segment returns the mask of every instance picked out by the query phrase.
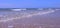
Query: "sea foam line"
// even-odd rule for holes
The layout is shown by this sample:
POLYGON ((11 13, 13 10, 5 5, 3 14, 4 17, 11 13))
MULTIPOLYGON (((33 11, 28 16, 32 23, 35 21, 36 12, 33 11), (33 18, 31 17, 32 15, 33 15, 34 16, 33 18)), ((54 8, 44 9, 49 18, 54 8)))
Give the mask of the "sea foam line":
POLYGON ((42 15, 52 13, 56 11, 54 10, 48 10, 50 11, 42 12, 38 12, 33 14, 29 14, 26 16, 18 17, 5 20, 0 20, 0 22, 4 22, 11 21, 15 19, 19 19, 27 17, 27 18, 37 15, 42 15))

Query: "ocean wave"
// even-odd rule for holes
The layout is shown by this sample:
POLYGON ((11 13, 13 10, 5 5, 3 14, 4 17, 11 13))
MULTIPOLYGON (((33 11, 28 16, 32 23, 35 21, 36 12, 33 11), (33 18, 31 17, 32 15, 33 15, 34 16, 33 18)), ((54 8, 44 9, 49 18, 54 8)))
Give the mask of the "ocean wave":
POLYGON ((10 9, 13 11, 20 11, 25 10, 27 9, 10 9))
POLYGON ((3 14, 4 18, 3 16, 2 20, 0 20, 0 22, 5 22, 10 21, 16 19, 26 18, 27 16, 27 18, 38 15, 42 15, 52 13, 56 11, 57 10, 45 10, 41 11, 36 11, 28 12, 26 11, 23 13, 18 12, 20 13, 14 13, 14 12, 5 16, 3 14))

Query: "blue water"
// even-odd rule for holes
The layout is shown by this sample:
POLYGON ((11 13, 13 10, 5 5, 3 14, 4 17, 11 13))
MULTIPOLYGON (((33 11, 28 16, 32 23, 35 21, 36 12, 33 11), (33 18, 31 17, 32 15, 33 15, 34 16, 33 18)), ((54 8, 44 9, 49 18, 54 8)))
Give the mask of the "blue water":
MULTIPOLYGON (((49 10, 49 8, 41 8, 43 9, 35 8, 24 8, 27 10, 49 10)), ((0 11, 12 11, 11 7, 10 9, 6 8, 8 9, 1 8, 3 9, 0 9, 0 11)), ((51 8, 54 9, 56 8, 51 8)), ((21 10, 23 10, 22 8, 21 10)))
MULTIPOLYGON (((18 11, 12 11, 12 9, 0 9, 0 15, 6 15, 11 14, 22 13, 26 13, 37 12, 47 10, 48 11, 50 9, 46 9, 38 10, 38 8, 27 8, 29 9, 18 11)), ((52 8, 51 10, 53 10, 52 8)))

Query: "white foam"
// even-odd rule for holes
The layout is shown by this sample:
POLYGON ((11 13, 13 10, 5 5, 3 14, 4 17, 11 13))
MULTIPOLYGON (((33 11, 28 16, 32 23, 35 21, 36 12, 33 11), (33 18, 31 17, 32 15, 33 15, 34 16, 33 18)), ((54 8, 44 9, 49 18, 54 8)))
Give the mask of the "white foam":
POLYGON ((60 9, 56 9, 56 10, 60 10, 60 9))
POLYGON ((15 26, 8 26, 8 28, 13 28, 15 26))
POLYGON ((11 21, 15 19, 19 19, 27 17, 27 18, 31 17, 35 15, 42 15, 52 13, 56 11, 53 10, 48 10, 50 11, 42 12, 38 12, 33 14, 29 14, 27 13, 22 16, 23 17, 18 17, 9 19, 9 18, 5 20, 0 20, 0 22, 4 22, 11 21))
POLYGON ((25 10, 27 9, 10 9, 13 11, 18 11, 25 10))

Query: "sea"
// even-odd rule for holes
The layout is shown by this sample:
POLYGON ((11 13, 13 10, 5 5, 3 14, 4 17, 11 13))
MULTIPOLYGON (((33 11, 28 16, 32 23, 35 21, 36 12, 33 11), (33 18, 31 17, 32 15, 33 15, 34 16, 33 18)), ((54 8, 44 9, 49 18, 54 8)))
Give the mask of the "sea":
MULTIPOLYGON (((24 9, 13 9, 9 8, 5 9, 3 8, 1 9, 0 10, 0 14, 1 20, 5 20, 11 18, 13 18, 17 16, 18 17, 22 17, 26 16, 24 17, 28 16, 29 18, 29 16, 42 15, 55 12, 57 11, 60 11, 59 9, 46 9, 42 8, 44 9, 32 8, 30 8, 26 9, 28 8, 24 9)), ((60 12, 58 12, 58 13, 59 13, 60 12)))

